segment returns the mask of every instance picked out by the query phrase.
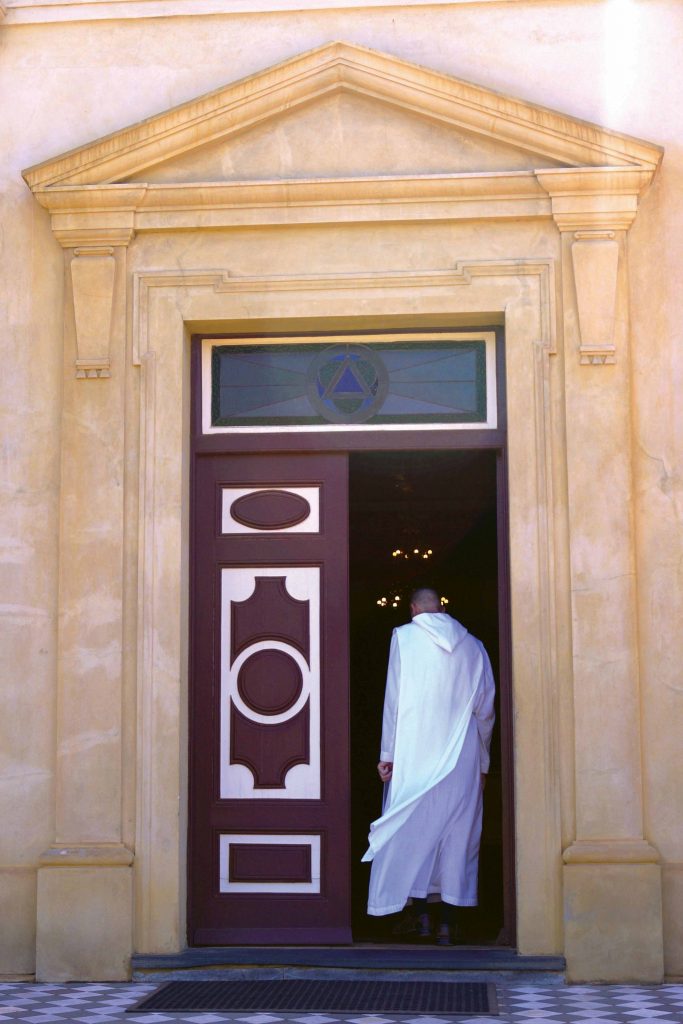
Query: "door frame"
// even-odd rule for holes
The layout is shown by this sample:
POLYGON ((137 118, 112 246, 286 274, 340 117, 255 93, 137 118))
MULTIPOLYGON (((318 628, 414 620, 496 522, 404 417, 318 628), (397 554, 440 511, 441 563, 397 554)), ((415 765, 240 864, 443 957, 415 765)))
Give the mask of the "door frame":
MULTIPOLYGON (((516 945, 522 954, 555 955, 563 950, 563 849, 573 823, 573 689, 572 628, 568 568, 572 550, 567 525, 563 374, 575 351, 565 352, 558 307, 560 246, 550 223, 544 237, 552 255, 522 255, 512 259, 468 258, 452 269, 435 250, 429 268, 349 274, 334 267, 323 277, 296 263, 289 277, 268 273, 227 278, 203 267, 160 269, 154 252, 142 247, 133 277, 134 299, 130 341, 139 376, 139 417, 130 421, 131 471, 140 476, 131 511, 130 570, 131 615, 127 627, 132 662, 130 679, 137 696, 136 734, 129 739, 138 759, 132 792, 135 823, 135 951, 172 953, 184 947, 186 934, 187 696, 189 597, 189 522, 191 451, 191 336, 254 329, 333 329, 398 325, 423 330, 435 325, 505 324, 512 656, 515 716, 515 821, 516 945)), ((239 237, 223 238, 222 260, 238 259, 239 237)))
MULTIPOLYGON (((512 675, 507 434, 507 419, 504 328, 498 324, 472 327, 460 323, 456 328, 429 328, 429 333, 463 333, 469 330, 488 331, 495 333, 497 426, 492 429, 459 429, 421 430, 419 425, 401 430, 384 431, 370 428, 362 431, 242 433, 202 434, 202 385, 201 344, 206 339, 236 338, 236 334, 207 331, 191 335, 190 368, 190 566, 195 563, 195 488, 197 462, 202 456, 257 453, 270 455, 298 453, 324 454, 330 452, 488 449, 496 452, 496 500, 498 579, 499 687, 500 692, 503 879, 503 926, 498 945, 515 946, 517 933, 516 898, 512 675)), ((193 674, 192 642, 195 610, 194 595, 191 588, 189 598, 190 658, 188 685, 189 711, 188 736, 191 766, 193 737, 192 712, 193 674)), ((187 904, 188 934, 192 918, 192 899, 190 842, 193 808, 188 805, 187 904)), ((238 335, 245 342, 274 337, 273 332, 253 332, 238 335)), ((370 339, 381 331, 348 330, 349 339, 370 339)), ((326 333, 317 330, 308 334, 324 342, 326 333)), ((414 333, 414 329, 405 328, 405 333, 414 333)))

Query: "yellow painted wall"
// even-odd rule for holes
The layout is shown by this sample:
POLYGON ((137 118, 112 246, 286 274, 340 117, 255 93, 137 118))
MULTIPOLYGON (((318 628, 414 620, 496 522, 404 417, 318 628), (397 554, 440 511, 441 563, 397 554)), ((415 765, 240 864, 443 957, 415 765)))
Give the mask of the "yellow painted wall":
MULTIPOLYGON (((665 959, 669 974, 683 974, 683 759, 679 753, 683 722, 682 476, 683 312, 683 141, 679 127, 683 90, 679 56, 683 49, 683 8, 677 0, 511 0, 498 3, 463 3, 173 18, 120 18, 121 4, 112 19, 23 24, 11 6, 0 28, 0 308, 3 312, 1 393, 2 501, 2 714, 0 718, 0 876, 0 972, 24 974, 34 971, 36 866, 39 855, 54 841, 56 690, 56 630, 62 370, 63 257, 44 212, 21 179, 22 169, 335 38, 358 43, 661 145, 665 159, 629 233, 635 501, 635 522, 646 838, 660 851, 663 860, 665 959)), ((122 799, 125 840, 134 841, 134 726, 128 723, 124 748, 128 755, 122 799)), ((565 747, 559 756, 567 775, 572 755, 565 747)), ((563 825, 571 833, 571 815, 565 806, 563 825)))

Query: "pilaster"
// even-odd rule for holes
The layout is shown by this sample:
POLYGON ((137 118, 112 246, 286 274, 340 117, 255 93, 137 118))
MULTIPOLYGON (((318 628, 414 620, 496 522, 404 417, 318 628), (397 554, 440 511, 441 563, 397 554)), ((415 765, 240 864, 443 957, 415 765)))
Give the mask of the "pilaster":
POLYGON ((643 824, 630 405, 630 374, 626 234, 637 210, 638 194, 650 179, 641 169, 549 171, 537 175, 551 197, 553 216, 561 233, 565 356, 565 392, 572 619, 575 749, 576 839, 564 852, 565 951, 571 980, 660 980, 663 974, 660 857, 644 837, 643 824))
POLYGON ((38 980, 123 980, 128 977, 132 940, 132 854, 122 841, 122 706, 123 538, 125 291, 126 246, 133 233, 125 225, 89 224, 86 237, 81 229, 55 231, 64 249, 67 292, 65 313, 60 528, 60 582, 59 587, 55 842, 40 858, 38 876, 37 930, 37 976, 38 980))

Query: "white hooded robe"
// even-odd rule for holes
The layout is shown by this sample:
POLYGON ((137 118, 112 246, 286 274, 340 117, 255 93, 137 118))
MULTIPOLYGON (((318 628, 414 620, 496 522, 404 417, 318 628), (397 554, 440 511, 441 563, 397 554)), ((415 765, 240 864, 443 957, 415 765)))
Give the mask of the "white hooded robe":
POLYGON ((432 893, 440 893, 442 901, 455 905, 473 906, 477 904, 477 874, 483 803, 481 775, 488 771, 490 739, 494 721, 494 683, 490 663, 484 647, 460 623, 445 613, 422 612, 393 632, 386 685, 380 760, 394 763, 383 814, 370 827, 369 848, 362 860, 373 860, 367 913, 379 916, 401 911, 409 897, 423 898, 432 893))

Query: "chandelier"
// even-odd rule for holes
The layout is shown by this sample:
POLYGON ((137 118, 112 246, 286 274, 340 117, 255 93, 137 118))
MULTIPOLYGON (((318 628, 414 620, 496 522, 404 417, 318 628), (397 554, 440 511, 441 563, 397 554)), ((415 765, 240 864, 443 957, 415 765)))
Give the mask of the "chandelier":
MULTIPOLYGON (((390 608, 397 609, 403 604, 407 604, 409 596, 415 586, 413 565, 417 562, 428 560, 435 554, 432 548, 418 545, 412 546, 408 545, 404 548, 398 546, 392 550, 391 555, 397 576, 387 589, 387 593, 376 599, 376 605, 380 608, 390 608)), ((441 596, 440 601, 442 609, 450 602, 446 596, 441 596)))
POLYGON ((392 551, 392 558, 400 558, 405 560, 418 559, 429 559, 433 554, 432 548, 424 549, 420 549, 416 547, 412 551, 399 548, 392 551))

